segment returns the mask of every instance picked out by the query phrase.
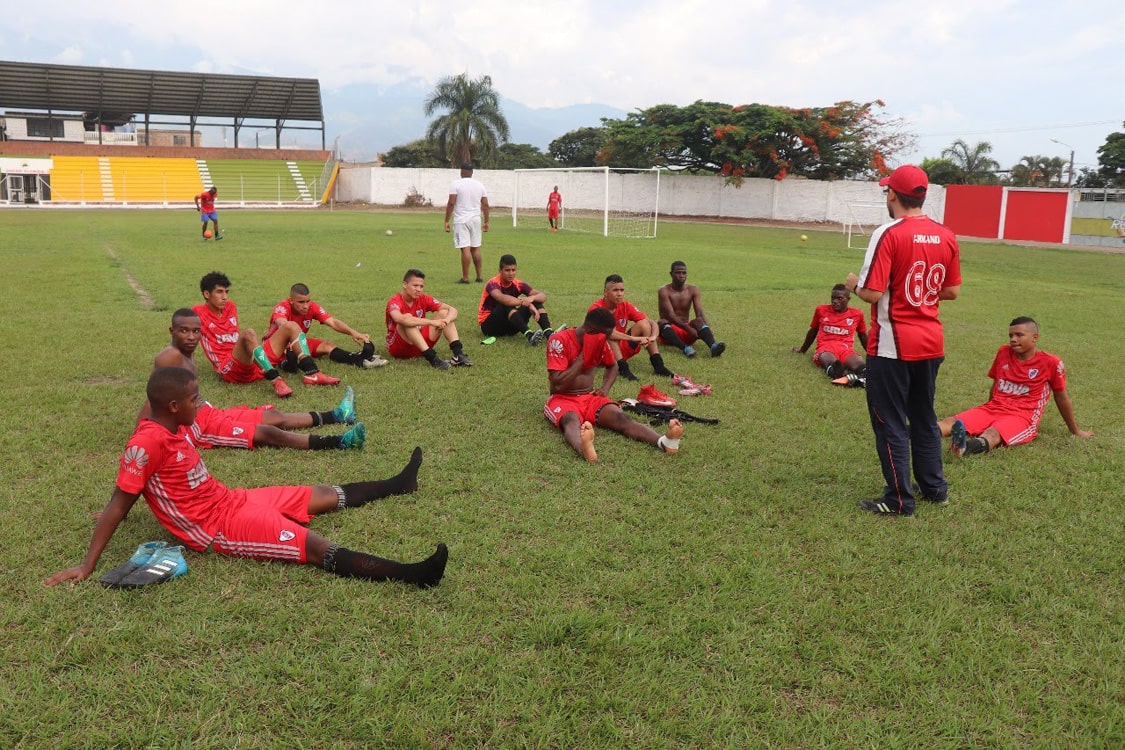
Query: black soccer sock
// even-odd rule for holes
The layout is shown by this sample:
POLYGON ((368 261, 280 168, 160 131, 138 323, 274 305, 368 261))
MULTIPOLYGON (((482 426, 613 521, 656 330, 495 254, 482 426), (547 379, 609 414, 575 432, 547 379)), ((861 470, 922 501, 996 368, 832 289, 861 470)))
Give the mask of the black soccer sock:
POLYGON ((686 345, 682 339, 671 325, 667 323, 660 328, 660 336, 663 341, 682 350, 686 345))
POLYGON ((340 509, 359 507, 375 500, 397 495, 410 494, 417 490, 417 476, 423 455, 420 447, 416 447, 412 453, 410 461, 399 474, 389 479, 366 482, 358 482, 340 485, 339 492, 341 499, 340 509))
POLYGON ((709 326, 703 326, 698 332, 699 337, 708 345, 708 347, 714 346, 715 342, 715 337, 709 326))
POLYGON ((538 324, 542 330, 546 330, 552 328, 549 318, 549 314, 541 310, 539 319, 538 324))
POLYGON ((322 435, 309 435, 309 450, 321 450, 338 449, 341 445, 341 436, 323 436, 322 435))
POLYGON ((626 360, 621 358, 617 363, 619 371, 619 375, 627 380, 634 381, 638 380, 637 376, 633 374, 626 360))
POLYGON ((264 371, 264 376, 267 381, 271 381, 275 380, 281 376, 279 371, 275 368, 271 368, 271 369, 264 371))
POLYGON ((355 364, 358 354, 349 352, 337 347, 332 350, 329 354, 329 359, 332 361, 347 364, 355 364))
POLYGON ((317 412, 313 411, 309 412, 313 421, 312 427, 318 427, 323 425, 336 424, 342 422, 336 416, 335 411, 331 411, 317 412))
POLYGON ((310 356, 308 357, 300 358, 298 361, 298 367, 304 374, 309 376, 317 374, 319 370, 313 358, 310 356))
POLYGON ((454 341, 450 342, 450 348, 453 355, 461 355, 463 350, 462 342, 459 339, 454 341))
POLYGON ((368 359, 374 356, 375 352, 375 347, 373 343, 369 342, 365 342, 360 353, 363 360, 364 359, 368 359))
POLYGON ((424 351, 423 354, 428 363, 432 364, 437 361, 438 357, 436 351, 431 348, 424 351))
POLYGON ((963 455, 969 455, 989 452, 990 448, 988 441, 982 437, 969 437, 966 441, 966 447, 963 455))
POLYGON ((290 350, 287 350, 284 358, 280 364, 280 368, 288 372, 298 372, 298 358, 296 353, 290 350))
POLYGON ((436 586, 443 576, 448 558, 448 550, 445 544, 439 544, 434 554, 422 561, 415 563, 403 563, 347 549, 332 543, 324 555, 322 567, 327 572, 346 578, 359 578, 372 581, 400 581, 424 588, 436 586))
POLYGON ((650 360, 655 374, 662 376, 671 377, 675 374, 665 367, 661 354, 658 353, 650 355, 650 360))

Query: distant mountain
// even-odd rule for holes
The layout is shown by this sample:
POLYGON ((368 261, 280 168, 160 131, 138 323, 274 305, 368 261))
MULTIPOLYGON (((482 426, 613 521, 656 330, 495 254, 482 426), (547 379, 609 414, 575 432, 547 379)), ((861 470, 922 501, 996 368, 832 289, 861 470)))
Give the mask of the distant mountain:
MULTIPOLYGON (((422 137, 429 122, 422 110, 424 100, 433 86, 414 80, 386 88, 370 84, 354 84, 329 92, 322 92, 328 148, 339 139, 338 144, 343 158, 348 161, 373 161, 378 153, 422 137)), ((556 108, 532 108, 513 100, 501 98, 501 106, 510 126, 512 142, 531 144, 545 151, 551 141, 574 129, 601 125, 601 118, 624 118, 626 111, 600 104, 582 104, 556 108)))

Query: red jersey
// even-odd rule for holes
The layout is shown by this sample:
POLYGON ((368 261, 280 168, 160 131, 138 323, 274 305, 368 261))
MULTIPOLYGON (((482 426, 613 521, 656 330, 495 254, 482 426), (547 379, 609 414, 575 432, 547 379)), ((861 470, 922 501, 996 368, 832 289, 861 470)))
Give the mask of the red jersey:
POLYGON ((962 284, 957 240, 952 231, 924 215, 910 215, 882 225, 873 232, 859 276, 858 285, 884 294, 872 307, 872 322, 867 351, 869 355, 911 361, 944 357, 943 329, 939 317, 939 293, 943 288, 962 284))
POLYGON ((268 338, 286 321, 292 321, 298 324, 303 332, 308 333, 314 320, 322 324, 332 317, 327 311, 314 301, 310 301, 306 314, 300 316, 293 310, 291 300, 285 299, 277 304, 272 311, 267 331, 263 338, 268 338))
POLYGON ((217 314, 205 303, 194 306, 192 310, 201 318, 201 342, 204 352, 214 369, 218 372, 221 364, 231 359, 231 355, 240 335, 236 304, 228 300, 221 312, 217 314))
POLYGON ((127 493, 143 493, 146 502, 161 525, 192 549, 204 551, 214 538, 222 519, 240 503, 241 493, 233 491, 210 475, 199 454, 181 433, 173 433, 154 421, 144 418, 138 425, 120 459, 116 486, 127 493))
POLYGON ((610 308, 604 297, 595 302, 588 308, 588 312, 599 307, 611 310, 614 316, 616 330, 622 333, 627 333, 628 323, 646 319, 645 315, 629 302, 624 300, 614 308, 610 308))
POLYGON ((615 365, 616 361, 605 335, 585 333, 580 347, 577 338, 576 329, 569 328, 553 334, 548 340, 546 348, 547 371, 564 371, 579 355, 584 358, 583 369, 591 369, 600 365, 608 367, 615 365))
POLYGON ((561 194, 556 191, 549 194, 548 203, 548 209, 556 211, 561 207, 562 199, 561 194))
POLYGON ((867 329, 863 312, 855 308, 848 307, 845 311, 837 313, 831 304, 821 304, 816 307, 809 327, 818 329, 816 340, 818 349, 829 342, 839 342, 851 347, 856 333, 866 333, 867 329))
POLYGON ((500 303, 491 296, 491 291, 498 290, 504 294, 516 297, 523 295, 530 295, 533 289, 530 285, 518 279, 513 279, 512 283, 506 286, 502 274, 498 274, 487 282, 482 293, 478 313, 478 324, 482 324, 500 303))
POLYGON ((425 294, 420 295, 411 303, 407 303, 401 292, 391 297, 386 306, 385 321, 387 330, 386 341, 390 343, 396 332, 396 324, 391 315, 391 310, 396 310, 403 314, 410 315, 420 318, 425 318, 429 312, 435 312, 441 309, 442 303, 429 295, 425 294))
POLYGON ((203 192, 195 197, 200 203, 201 208, 200 209, 201 213, 211 213, 215 210, 214 206, 215 196, 208 191, 203 192))
POLYGON ((998 352, 988 374, 994 381, 987 406, 995 409, 1023 414, 1033 413, 1033 421, 1038 422, 1038 418, 1054 391, 1064 391, 1066 386, 1065 366, 1059 357, 1040 350, 1026 361, 1019 360, 1009 346, 1002 346, 998 352))

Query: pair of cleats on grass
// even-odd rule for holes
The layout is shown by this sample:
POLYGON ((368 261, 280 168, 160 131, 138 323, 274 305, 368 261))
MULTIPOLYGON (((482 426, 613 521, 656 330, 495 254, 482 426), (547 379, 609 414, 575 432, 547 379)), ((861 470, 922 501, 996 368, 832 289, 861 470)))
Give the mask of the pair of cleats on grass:
POLYGON ((127 562, 107 572, 99 579, 101 584, 108 588, 133 589, 163 583, 186 574, 189 568, 183 554, 183 546, 168 546, 164 541, 154 541, 141 544, 127 562))
POLYGON ((672 381, 673 385, 680 387, 679 395, 686 396, 712 395, 712 386, 709 384, 699 384, 691 380, 689 376, 677 374, 673 376, 672 381))

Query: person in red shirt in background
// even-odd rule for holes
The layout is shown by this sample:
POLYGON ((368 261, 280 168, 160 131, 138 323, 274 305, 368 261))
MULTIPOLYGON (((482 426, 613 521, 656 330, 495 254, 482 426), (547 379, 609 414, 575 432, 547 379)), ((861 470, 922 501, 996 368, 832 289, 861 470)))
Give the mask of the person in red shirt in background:
POLYGON ((958 298, 962 281, 958 245, 954 232, 922 213, 928 187, 928 175, 916 165, 903 165, 879 182, 885 189, 887 210, 892 220, 874 230, 859 274, 849 273, 845 286, 871 305, 871 328, 868 340, 866 397, 885 484, 882 497, 858 502, 862 510, 884 515, 913 515, 916 503, 911 481, 911 467, 924 500, 945 504, 949 493, 942 466, 942 442, 933 405, 938 370, 944 359, 944 338, 938 303, 958 298))
POLYGON ((658 347, 659 332, 656 323, 625 299, 625 286, 621 275, 611 274, 605 279, 603 297, 592 304, 588 309, 603 308, 611 312, 615 321, 615 329, 611 334, 608 342, 616 359, 619 374, 625 379, 634 381, 638 380, 629 367, 627 360, 644 348, 649 352, 651 364, 656 375, 671 377, 675 374, 666 368, 658 347))
POLYGON ((560 330, 551 336, 547 344, 546 358, 551 396, 544 406, 545 418, 562 431, 567 443, 589 462, 597 462, 597 453, 594 447, 595 425, 618 432, 634 440, 650 444, 668 454, 676 454, 684 430, 679 420, 670 420, 667 435, 662 436, 650 427, 628 417, 617 403, 607 396, 616 377, 618 366, 606 338, 614 331, 615 323, 611 311, 593 306, 587 313, 583 324, 573 329, 560 330), (595 389, 593 384, 595 370, 599 367, 606 367, 601 386, 595 389))
POLYGON ((213 234, 215 241, 222 240, 223 238, 219 231, 219 227, 217 215, 214 204, 217 193, 217 187, 212 187, 199 194, 194 197, 195 206, 201 217, 201 235, 206 241, 207 222, 211 221, 214 229, 213 234))
POLYGON ((1009 324, 1009 345, 1000 348, 988 373, 994 381, 988 402, 939 421, 942 437, 952 437, 951 451, 957 456, 986 452, 1000 445, 1017 445, 1035 440, 1045 405, 1053 394, 1056 406, 1072 435, 1085 438, 1093 437, 1094 433, 1079 428, 1071 401, 1066 391, 1066 369, 1060 358, 1037 348, 1038 324, 1031 317, 1018 317, 1009 324))
POLYGON ((560 216, 562 201, 562 196, 558 191, 558 187, 556 184, 549 195, 547 206, 549 224, 552 232, 558 232, 558 221, 560 216))
POLYGON ((830 379, 842 378, 846 372, 854 372, 860 380, 866 377, 866 365, 864 359, 853 347, 853 342, 857 335, 862 348, 866 350, 868 339, 865 318, 862 311, 849 307, 850 294, 844 284, 836 284, 831 291, 831 304, 817 305, 804 341, 801 346, 792 348, 793 353, 805 354, 815 339, 817 345, 812 358, 813 363, 822 368, 830 379))

